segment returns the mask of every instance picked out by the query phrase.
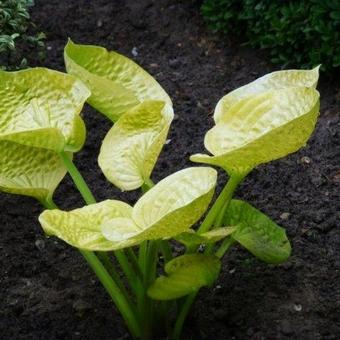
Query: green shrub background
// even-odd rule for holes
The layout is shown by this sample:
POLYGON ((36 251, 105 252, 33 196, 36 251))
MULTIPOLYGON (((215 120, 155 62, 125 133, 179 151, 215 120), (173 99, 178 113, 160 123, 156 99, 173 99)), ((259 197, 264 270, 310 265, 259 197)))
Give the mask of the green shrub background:
POLYGON ((201 7, 201 11, 209 27, 214 30, 242 40, 252 46, 267 50, 273 63, 293 67, 312 67, 322 63, 322 69, 330 71, 340 66, 340 0, 302 0, 288 1, 280 0, 276 1, 262 0, 204 0, 201 7))
POLYGON ((27 45, 41 50, 44 46, 43 40, 46 36, 42 33, 37 33, 31 34, 29 29, 34 30, 34 26, 30 20, 29 12, 28 11, 29 7, 34 5, 33 0, 0 0, 0 69, 10 69, 25 68, 27 61, 22 50, 22 46, 27 47, 27 45))

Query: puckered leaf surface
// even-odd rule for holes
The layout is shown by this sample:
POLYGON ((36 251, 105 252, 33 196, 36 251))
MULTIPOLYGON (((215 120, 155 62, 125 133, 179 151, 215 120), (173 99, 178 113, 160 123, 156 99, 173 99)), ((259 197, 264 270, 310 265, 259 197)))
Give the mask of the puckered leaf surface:
POLYGON ((149 178, 166 139, 167 134, 173 117, 173 111, 172 107, 161 101, 145 101, 125 113, 110 130, 104 139, 98 159, 99 165, 107 179, 122 190, 132 190, 138 188, 143 185, 144 181, 149 178))
POLYGON ((206 210, 211 200, 217 180, 217 173, 214 169, 207 167, 192 167, 177 172, 167 177, 158 183, 139 199, 133 210, 132 217, 135 222, 143 231, 139 236, 144 239, 154 239, 172 237, 189 229, 195 223, 196 223, 206 210))
POLYGON ((176 299, 196 291, 202 287, 212 285, 216 280, 219 274, 221 266, 220 260, 215 256, 199 254, 190 254, 186 255, 180 256, 168 262, 165 266, 165 271, 168 276, 162 276, 156 279, 154 283, 148 288, 148 295, 155 300, 167 300, 176 299))
POLYGON ((214 115, 214 119, 217 124, 222 118, 222 117, 228 115, 229 109, 237 102, 251 95, 259 94, 270 90, 274 90, 292 87, 309 87, 316 88, 319 75, 319 66, 311 70, 290 70, 278 71, 267 74, 246 85, 232 91, 220 99, 215 109, 214 115))
POLYGON ((203 214, 206 210, 212 197, 216 183, 217 175, 215 169, 204 167, 192 167, 177 172, 167 177, 158 183, 138 200, 133 209, 130 221, 119 219, 113 219, 106 222, 102 227, 102 231, 105 237, 111 241, 130 240, 135 244, 140 243, 145 240, 169 238, 188 230, 203 214))
MULTIPOLYGON (((111 219, 118 218, 124 218, 128 219, 131 215, 132 207, 123 202, 114 200, 108 200, 87 206, 67 212, 56 209, 54 210, 46 210, 40 215, 39 220, 46 234, 56 236, 71 245, 80 249, 105 251, 117 249, 123 247, 119 242, 112 242, 103 237, 101 230, 102 224, 111 219)), ((127 245, 132 242, 126 242, 127 245)))
POLYGON ((83 145, 85 138, 85 126, 79 114, 90 93, 83 83, 72 76, 59 72, 43 68, 35 68, 13 72, 0 71, 0 141, 12 141, 22 145, 48 149, 56 151, 78 151, 83 145))
POLYGON ((228 114, 215 126, 207 132, 204 143, 207 150, 211 152, 213 156, 198 154, 191 156, 191 161, 219 165, 231 174, 246 173, 259 164, 280 158, 296 151, 304 146, 313 131, 319 112, 319 92, 312 88, 305 88, 301 87, 270 91, 242 99, 230 108, 228 114))
POLYGON ((153 77, 130 59, 112 51, 110 52, 101 47, 89 45, 78 45, 69 40, 64 52, 64 56, 67 72, 74 75, 80 79, 88 86, 91 91, 91 96, 88 100, 89 104, 105 115, 114 122, 125 112, 141 102, 148 100, 159 100, 164 101, 172 106, 171 100, 164 90, 153 77))
POLYGON ((49 150, 21 145, 7 141, 0 141, 0 190, 5 192, 30 196, 34 197, 42 202, 49 200, 52 196, 55 189, 66 174, 66 170, 59 156, 54 152, 49 150))
POLYGON ((215 187, 217 174, 213 168, 197 167, 182 170, 164 179, 147 192, 136 204, 133 208, 123 202, 109 200, 88 206, 68 212, 57 210, 51 210, 43 212, 40 217, 40 221, 47 234, 54 235, 76 247, 89 250, 113 250, 128 247, 139 243, 145 240, 160 239, 174 236, 187 230, 198 220, 208 207, 215 187))
POLYGON ((239 200, 232 200, 229 206, 224 219, 224 223, 228 225, 237 225, 236 230, 232 233, 232 237, 250 252, 258 258, 265 262, 277 264, 285 261, 290 255, 291 251, 291 247, 286 235, 285 229, 280 227, 267 216, 246 202, 239 200))

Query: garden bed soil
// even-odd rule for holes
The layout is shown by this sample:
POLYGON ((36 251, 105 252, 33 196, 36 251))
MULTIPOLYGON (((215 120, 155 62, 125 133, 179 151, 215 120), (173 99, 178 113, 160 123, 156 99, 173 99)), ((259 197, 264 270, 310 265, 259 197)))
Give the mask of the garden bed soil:
MULTIPOLYGON (((293 254, 287 263, 277 266, 267 265, 258 261, 238 247, 232 249, 224 261, 223 272, 213 289, 202 289, 185 326, 183 339, 340 339, 340 232, 339 225, 340 145, 339 116, 340 84, 322 77, 319 88, 321 93, 321 114, 314 134, 307 146, 294 155, 256 168, 237 191, 237 197, 245 199, 286 228, 293 247, 293 254)), ((132 58, 155 76, 173 99, 176 116, 169 135, 170 142, 165 146, 153 175, 156 181, 173 172, 191 165, 188 155, 203 151, 203 135, 213 124, 212 115, 213 109, 219 98, 228 92, 276 68, 266 63, 266 56, 255 50, 247 49, 208 32, 200 16, 198 2, 169 0, 149 1, 98 0, 94 1, 37 0, 31 16, 38 28, 47 34, 45 63, 36 62, 34 51, 30 51, 28 57, 31 65, 42 65, 64 71, 63 49, 68 37, 79 43, 102 45, 132 58)), ((102 288, 77 251, 57 239, 44 237, 37 220, 42 207, 31 198, 1 194, 0 214, 0 338, 15 340, 62 339, 103 340, 128 338, 124 324, 102 288)), ((98 200, 115 197, 134 203, 140 192, 121 193, 105 180, 97 165, 97 157, 102 139, 112 124, 87 104, 83 111, 88 131, 87 141, 83 151, 75 156, 75 160, 98 200)), ((64 208, 80 207, 84 203, 67 176, 55 194, 57 204, 64 208)))

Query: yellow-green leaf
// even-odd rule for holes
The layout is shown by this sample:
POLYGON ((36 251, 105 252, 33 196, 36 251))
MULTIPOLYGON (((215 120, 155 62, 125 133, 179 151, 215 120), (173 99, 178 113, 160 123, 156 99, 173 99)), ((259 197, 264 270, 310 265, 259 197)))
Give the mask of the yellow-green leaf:
POLYGON ((220 99, 215 109, 214 115, 214 119, 217 124, 223 116, 228 115, 229 109, 237 102, 251 95, 259 94, 267 91, 287 88, 292 87, 309 87, 316 88, 319 75, 319 66, 318 66, 311 70, 290 70, 278 71, 267 74, 246 85, 232 91, 220 99))
POLYGON ((231 107, 228 112, 217 125, 207 132, 204 143, 207 150, 211 152, 213 156, 199 154, 193 155, 189 158, 195 162, 200 162, 220 166, 231 174, 239 174, 246 173, 259 164, 280 158, 296 151, 304 146, 314 129, 319 111, 319 93, 315 89, 299 87, 279 90, 274 90, 251 96, 241 100, 231 107))
POLYGON ((213 168, 200 167, 182 170, 164 179, 147 192, 136 204, 133 208, 123 202, 109 200, 67 212, 56 210, 45 211, 40 217, 40 221, 47 234, 54 235, 76 247, 89 250, 114 250, 131 246, 140 243, 145 240, 159 239, 172 237, 187 230, 200 218, 207 208, 213 194, 217 173, 213 168))
POLYGON ((160 239, 173 237, 188 230, 203 214, 206 210, 213 194, 216 183, 217 174, 214 169, 205 167, 194 167, 179 171, 167 177, 158 183, 139 199, 133 208, 132 215, 130 220, 122 219, 113 219, 108 221, 102 225, 102 232, 107 239, 114 242, 130 240, 132 244, 137 244, 145 240, 160 239))
POLYGON ((72 76, 59 72, 43 68, 34 68, 25 70, 13 72, 0 71, 0 140, 9 141, 28 146, 53 150, 58 152, 63 150, 74 152, 81 148, 85 140, 85 126, 79 114, 90 93, 83 83, 72 76))
POLYGON ((131 215, 132 207, 123 202, 114 200, 108 200, 87 206, 67 212, 59 210, 46 210, 40 215, 39 220, 46 234, 56 236, 71 245, 78 248, 95 251, 107 251, 122 248, 132 242, 125 242, 124 245, 120 245, 119 242, 112 242, 103 237, 101 230, 101 226, 111 219, 118 218, 124 218, 128 219, 131 215))
POLYGON ((99 165, 107 179, 122 190, 132 190, 141 187, 145 181, 150 178, 151 173, 163 146, 173 117, 173 111, 172 107, 161 101, 146 101, 131 109, 123 115, 111 129, 104 139, 98 159, 99 165))
POLYGON ((156 239, 169 237, 173 237, 189 229, 195 223, 196 223, 206 210, 211 200, 216 183, 217 173, 214 169, 207 167, 192 167, 177 172, 167 177, 161 181, 140 198, 134 207, 132 217, 137 226, 144 230, 137 237, 141 239, 156 239))
POLYGON ((131 218, 126 218, 120 217, 122 218, 116 218, 108 220, 101 225, 101 230, 105 238, 120 245, 124 245, 127 240, 131 241, 131 244, 138 243, 134 239, 135 236, 142 231, 135 223, 131 218))
POLYGON ((43 203, 51 199, 54 191, 60 182, 66 174, 66 170, 59 156, 54 152, 49 150, 21 145, 7 141, 0 141, 0 190, 9 193, 25 195, 34 197, 43 203))
POLYGON ((112 51, 110 52, 103 48, 98 46, 88 45, 77 45, 70 40, 65 47, 64 56, 67 72, 74 75, 80 79, 88 86, 91 91, 91 96, 88 100, 89 104, 105 115, 114 122, 124 113, 136 105, 146 100, 159 100, 164 101, 172 106, 172 102, 167 94, 164 90, 153 77, 130 59, 112 51))
POLYGON ((265 262, 277 264, 286 261, 291 252, 291 247, 288 239, 286 235, 286 231, 275 223, 267 216, 246 202, 239 200, 232 200, 224 217, 224 224, 237 225, 232 235, 232 237, 240 243, 244 247, 255 256, 265 262))
POLYGON ((195 292, 204 286, 210 286, 217 280, 221 267, 220 260, 214 256, 199 254, 189 254, 187 255, 180 256, 168 262, 165 266, 165 271, 167 276, 159 276, 148 289, 148 294, 152 299, 159 300, 167 300, 176 299, 195 292))

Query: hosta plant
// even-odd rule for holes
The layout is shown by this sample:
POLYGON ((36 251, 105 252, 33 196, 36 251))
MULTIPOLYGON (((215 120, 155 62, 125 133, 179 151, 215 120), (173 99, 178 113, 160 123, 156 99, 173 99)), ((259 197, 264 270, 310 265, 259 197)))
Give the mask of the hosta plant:
POLYGON ((173 116, 172 102, 162 87, 144 70, 128 58, 95 46, 77 45, 69 40, 64 53, 68 74, 40 68, 10 73, 0 72, 0 188, 5 192, 34 196, 47 208, 38 218, 46 235, 57 237, 81 252, 119 310, 133 338, 140 339, 158 338, 163 335, 171 339, 179 339, 187 314, 200 289, 214 285, 221 270, 221 260, 232 246, 238 244, 262 261, 274 264, 282 263, 290 256, 291 248, 284 229, 248 203, 232 198, 234 191, 255 166, 286 156, 304 146, 313 131, 319 111, 319 94, 315 88, 318 80, 318 69, 280 71, 269 74, 224 96, 217 105, 214 116, 215 124, 205 135, 205 145, 210 154, 198 154, 190 156, 192 161, 210 165, 189 167, 164 178, 155 185, 152 181, 152 172, 167 136, 173 116), (123 191, 141 189, 141 196, 134 204, 111 198, 98 203, 72 161, 73 154, 81 149, 85 138, 85 126, 79 113, 85 101, 104 114, 114 123, 104 139, 98 158, 99 166, 108 180, 123 191), (87 205, 81 208, 65 211, 59 209, 53 202, 52 194, 68 170, 87 205), (220 167, 228 173, 229 179, 213 203, 218 173, 212 166, 220 167), (183 254, 174 254, 172 244, 182 244, 183 254))

